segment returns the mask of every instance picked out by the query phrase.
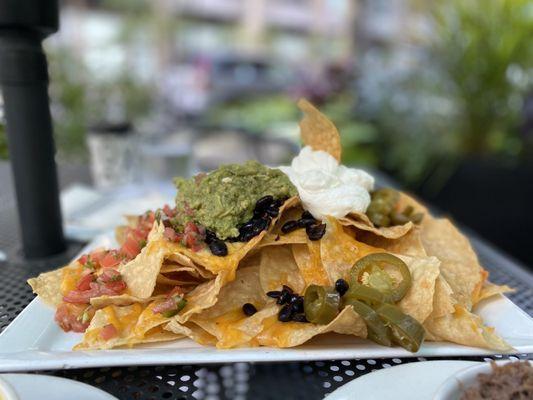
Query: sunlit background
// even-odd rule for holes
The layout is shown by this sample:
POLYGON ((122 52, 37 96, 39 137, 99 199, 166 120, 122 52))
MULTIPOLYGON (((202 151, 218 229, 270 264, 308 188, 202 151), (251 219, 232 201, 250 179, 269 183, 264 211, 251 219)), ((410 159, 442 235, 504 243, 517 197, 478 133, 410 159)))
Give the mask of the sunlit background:
MULTIPOLYGON (((433 2, 408 0, 64 0, 61 9, 61 30, 45 42, 51 78, 50 92, 59 167, 92 170, 92 182, 101 189, 126 184, 142 185, 217 167, 221 163, 238 162, 253 158, 271 165, 286 163, 298 149, 298 112, 294 100, 304 96, 321 108, 339 127, 343 144, 343 162, 386 172, 401 186, 414 192, 521 259, 533 265, 533 107, 533 1, 523 0, 438 0, 433 2)), ((0 158, 9 158, 3 127, 0 133, 0 158)))

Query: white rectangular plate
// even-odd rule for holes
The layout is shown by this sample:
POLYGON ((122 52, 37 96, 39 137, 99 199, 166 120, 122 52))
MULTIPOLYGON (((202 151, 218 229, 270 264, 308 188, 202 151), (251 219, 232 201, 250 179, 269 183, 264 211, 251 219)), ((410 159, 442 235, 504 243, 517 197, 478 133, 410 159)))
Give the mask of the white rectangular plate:
MULTIPOLYGON (((296 348, 286 349, 277 349, 264 347, 224 350, 199 345, 188 339, 145 345, 129 349, 121 349, 102 351, 72 351, 72 347, 81 340, 82 334, 64 333, 54 322, 54 309, 45 305, 36 297, 0 335, 0 372, 133 365, 194 364, 236 362, 272 362, 364 358, 430 356, 445 357, 495 354, 492 351, 442 342, 426 342, 416 355, 397 347, 390 348, 377 345, 369 341, 336 334, 324 335, 296 348)), ((504 296, 496 296, 480 303, 474 311, 482 317, 487 325, 495 327, 497 332, 515 349, 513 353, 533 353, 533 319, 504 296)), ((105 235, 95 240, 84 252, 91 248, 113 245, 112 235, 105 235)))

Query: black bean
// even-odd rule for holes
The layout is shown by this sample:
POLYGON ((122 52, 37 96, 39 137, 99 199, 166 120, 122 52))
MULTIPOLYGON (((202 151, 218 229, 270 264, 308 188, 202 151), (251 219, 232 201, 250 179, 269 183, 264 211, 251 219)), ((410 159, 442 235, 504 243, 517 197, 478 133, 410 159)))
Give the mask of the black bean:
POLYGON ((293 221, 288 221, 282 225, 281 230, 284 234, 291 232, 299 228, 300 228, 298 221, 291 220, 293 221))
POLYGON ((266 210, 273 202, 274 201, 273 196, 269 195, 266 195, 258 200, 255 205, 255 209, 258 210, 266 210))
POLYGON ((271 206, 277 208, 281 207, 281 206, 284 202, 286 200, 282 199, 278 199, 274 200, 274 201, 271 206))
POLYGON ((291 321, 292 317, 292 309, 290 305, 284 305, 280 310, 278 314, 278 320, 282 322, 287 322, 291 321))
POLYGON ((316 224, 316 220, 314 218, 310 219, 309 218, 305 219, 301 219, 297 221, 299 227, 304 228, 316 224))
POLYGON ((296 322, 300 322, 304 323, 308 322, 308 321, 303 313, 301 313, 293 315, 292 320, 296 322))
POLYGON ((315 219, 309 211, 304 211, 301 215, 301 219, 311 219, 315 220, 315 219))
POLYGON ((266 213, 271 217, 274 218, 278 216, 279 214, 279 208, 277 207, 273 207, 272 205, 266 209, 266 213))
POLYGON ((218 256, 225 256, 228 254, 228 250, 226 245, 222 240, 216 239, 212 241, 208 244, 208 245, 213 255, 218 256))
POLYGON ((312 241, 320 240, 324 235, 326 230, 326 224, 318 224, 320 225, 307 226, 306 228, 306 232, 308 236, 308 238, 312 241))
POLYGON ((218 239, 216 235, 213 231, 207 230, 206 231, 205 236, 205 240, 206 244, 210 244, 213 241, 218 239))
POLYGON ((266 210, 260 209, 254 209, 253 214, 253 218, 256 219, 260 219, 264 218, 267 212, 266 210))
POLYGON ((342 296, 348 291, 349 287, 348 283, 343 279, 338 279, 335 283, 335 290, 340 294, 338 295, 342 296))
POLYGON ((291 293, 284 291, 282 291, 276 302, 279 305, 286 304, 290 302, 291 297, 291 293))
POLYGON ((286 285, 282 285, 282 291, 285 291, 290 293, 291 295, 294 292, 292 288, 286 285))
POLYGON ((252 304, 250 303, 245 303, 242 307, 242 309, 243 313, 247 316, 251 316, 255 314, 257 311, 256 307, 252 304))
POLYGON ((279 298, 282 292, 280 291, 270 291, 266 293, 267 296, 275 299, 279 298))
POLYGON ((292 308, 294 313, 302 313, 304 310, 304 298, 301 296, 296 296, 296 297, 293 301, 292 298, 290 304, 292 308))

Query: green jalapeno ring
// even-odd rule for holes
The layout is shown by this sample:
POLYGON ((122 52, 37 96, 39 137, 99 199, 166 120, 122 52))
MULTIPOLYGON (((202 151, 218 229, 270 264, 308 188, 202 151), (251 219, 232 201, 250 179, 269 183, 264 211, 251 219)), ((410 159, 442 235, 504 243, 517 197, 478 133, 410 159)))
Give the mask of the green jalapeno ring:
POLYGON ((361 316, 367 327, 367 338, 378 344, 386 346, 392 346, 391 336, 392 334, 390 330, 385 324, 376 311, 369 306, 357 300, 351 299, 347 299, 345 304, 352 306, 355 312, 361 316))
POLYGON ((372 306, 379 305, 385 302, 386 297, 383 293, 376 289, 365 285, 360 284, 356 282, 352 282, 348 290, 343 297, 343 303, 346 304, 352 300, 356 300, 372 306))
POLYGON ((304 309, 307 320, 312 323, 325 325, 332 321, 337 315, 339 311, 340 299, 340 295, 332 288, 316 285, 310 285, 306 290, 304 296, 304 309))
POLYGON ((376 311, 379 316, 391 330, 393 341, 407 350, 414 353, 418 351, 424 340, 425 334, 425 330, 419 322, 410 316, 404 313, 396 306, 389 304, 383 304, 376 309, 376 311))
POLYGON ((360 282, 361 279, 364 273, 372 274, 372 268, 376 266, 384 270, 384 265, 390 265, 396 268, 402 277, 402 279, 397 286, 386 291, 383 292, 386 297, 385 302, 389 302, 394 303, 399 301, 404 297, 411 286, 412 282, 411 274, 406 264, 400 258, 388 253, 372 253, 358 260, 352 268, 350 272, 352 284, 360 282))

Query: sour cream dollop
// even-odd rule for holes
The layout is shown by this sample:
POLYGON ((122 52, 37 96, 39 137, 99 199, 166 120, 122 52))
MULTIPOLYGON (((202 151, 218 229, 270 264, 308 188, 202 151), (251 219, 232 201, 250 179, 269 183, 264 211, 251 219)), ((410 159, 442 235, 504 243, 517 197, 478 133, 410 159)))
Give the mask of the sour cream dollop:
POLYGON ((315 218, 323 220, 328 216, 340 218, 345 216, 351 212, 365 212, 371 201, 369 191, 373 190, 374 184, 374 178, 365 171, 340 165, 334 157, 323 151, 315 151, 310 147, 306 145, 293 160, 290 167, 283 166, 279 168, 286 174, 297 189, 304 208, 310 212, 315 218))

